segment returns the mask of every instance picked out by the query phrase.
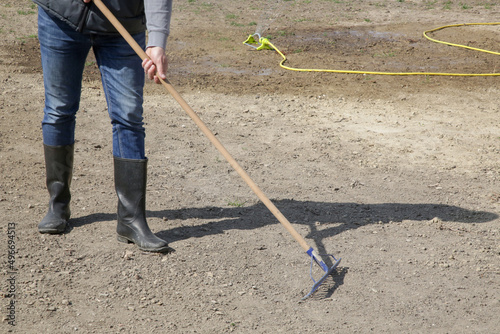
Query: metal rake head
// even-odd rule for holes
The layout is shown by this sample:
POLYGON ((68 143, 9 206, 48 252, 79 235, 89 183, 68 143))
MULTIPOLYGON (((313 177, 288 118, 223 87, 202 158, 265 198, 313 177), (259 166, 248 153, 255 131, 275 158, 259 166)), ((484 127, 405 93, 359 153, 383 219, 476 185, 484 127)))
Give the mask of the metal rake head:
POLYGON ((312 288, 309 293, 302 298, 302 301, 310 297, 320 286, 332 272, 336 269, 340 262, 342 258, 336 259, 333 255, 327 254, 322 256, 329 256, 333 258, 334 264, 330 267, 320 258, 322 257, 317 256, 312 248, 307 252, 310 255, 311 259, 310 276, 314 284, 312 288), (313 276, 312 272, 313 264, 315 262, 322 268, 325 273, 320 279, 316 281, 313 276))

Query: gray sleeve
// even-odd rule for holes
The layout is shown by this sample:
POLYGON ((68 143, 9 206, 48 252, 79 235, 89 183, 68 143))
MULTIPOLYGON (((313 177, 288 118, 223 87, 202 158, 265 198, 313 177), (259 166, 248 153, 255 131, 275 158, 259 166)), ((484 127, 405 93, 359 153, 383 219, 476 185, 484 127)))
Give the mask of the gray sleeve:
POLYGON ((172 7, 172 0, 144 0, 145 7, 146 21, 148 32, 148 42, 147 47, 158 46, 165 49, 170 28, 170 23, 172 7))

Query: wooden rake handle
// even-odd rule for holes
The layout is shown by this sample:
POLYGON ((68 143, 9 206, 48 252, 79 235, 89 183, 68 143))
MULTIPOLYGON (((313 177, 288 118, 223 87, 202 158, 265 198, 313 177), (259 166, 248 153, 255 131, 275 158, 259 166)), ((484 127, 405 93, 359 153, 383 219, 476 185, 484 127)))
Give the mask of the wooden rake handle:
MULTIPOLYGON (((302 236, 296 231, 288 220, 267 197, 225 148, 194 111, 185 101, 173 87, 168 80, 164 80, 158 77, 161 82, 166 89, 180 105, 217 149, 225 158, 264 204, 278 220, 296 240, 306 252, 311 250, 302 236)), ((103 4, 101 0, 93 0, 94 3, 132 48, 142 60, 149 58, 145 52, 116 18, 107 7, 103 4)))

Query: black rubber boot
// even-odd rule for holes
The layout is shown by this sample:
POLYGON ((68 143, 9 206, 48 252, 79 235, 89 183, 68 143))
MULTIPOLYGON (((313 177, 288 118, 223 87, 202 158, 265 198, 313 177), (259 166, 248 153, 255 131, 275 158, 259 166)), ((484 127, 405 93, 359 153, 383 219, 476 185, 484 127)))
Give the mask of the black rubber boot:
POLYGON ((40 233, 59 234, 65 232, 70 216, 70 199, 71 201, 70 186, 72 177, 74 145, 60 146, 49 146, 44 144, 44 150, 46 169, 46 184, 50 196, 48 212, 39 224, 38 229, 40 233))
POLYGON ((114 167, 115 187, 118 198, 117 222, 117 229, 118 241, 128 243, 135 243, 141 250, 151 252, 168 252, 170 249, 167 242, 154 235, 147 224, 145 212, 145 207, 147 176, 147 159, 141 160, 126 159, 114 157, 114 167))

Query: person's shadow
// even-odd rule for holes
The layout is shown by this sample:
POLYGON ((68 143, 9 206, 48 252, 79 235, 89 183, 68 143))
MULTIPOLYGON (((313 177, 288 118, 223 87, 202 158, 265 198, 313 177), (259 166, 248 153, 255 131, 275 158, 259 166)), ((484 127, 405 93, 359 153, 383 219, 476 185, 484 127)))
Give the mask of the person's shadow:
MULTIPOLYGON (((395 203, 373 204, 339 203, 286 200, 272 201, 286 218, 293 224, 302 224, 308 227, 309 233, 302 237, 314 240, 319 254, 327 254, 323 240, 349 230, 355 229, 370 224, 379 223, 400 222, 404 220, 429 221, 436 218, 444 222, 449 221, 465 223, 483 223, 497 219, 499 215, 491 212, 470 210, 455 206, 440 204, 411 204, 395 203), (316 228, 320 225, 321 229, 316 228)), ((222 233, 229 230, 248 230, 257 229, 266 225, 280 223, 262 203, 253 205, 242 207, 209 207, 173 209, 154 211, 147 211, 147 217, 161 218, 165 220, 165 229, 155 233, 170 243, 191 238, 199 238, 222 233), (206 221, 206 223, 193 226, 184 226, 168 228, 169 220, 180 220, 197 219, 206 221)), ((99 213, 72 219, 71 225, 74 229, 87 224, 115 220, 116 214, 99 213)), ((326 293, 328 297, 336 288, 342 284, 348 268, 342 267, 332 277, 335 283, 326 293)), ((324 261, 331 267, 332 261, 327 256, 324 261)))
MULTIPOLYGON (((369 224, 378 223, 400 222, 406 220, 428 221, 434 218, 438 218, 442 221, 450 221, 466 223, 481 223, 491 221, 498 218, 498 214, 484 211, 476 211, 443 204, 410 204, 392 203, 376 204, 334 203, 290 200, 279 200, 273 202, 276 206, 292 224, 308 225, 309 233, 302 237, 312 239, 316 242, 319 253, 325 253, 325 248, 321 240, 337 235, 347 230, 355 229, 369 224), (317 224, 321 224, 321 230, 317 229, 317 224)), ((252 230, 271 224, 279 223, 269 210, 261 203, 244 207, 211 207, 172 209, 146 212, 148 217, 164 218, 166 229, 156 233, 170 242, 216 234, 221 234, 228 230, 252 230), (172 228, 168 228, 168 220, 182 220, 195 219, 208 220, 204 224, 193 226, 184 226, 172 228)), ((91 223, 115 220, 117 214, 98 213, 72 219, 71 226, 75 228, 91 223)))

